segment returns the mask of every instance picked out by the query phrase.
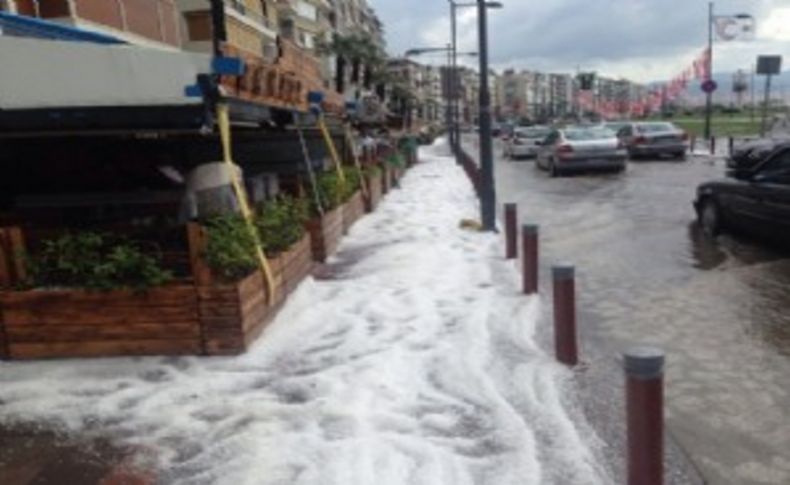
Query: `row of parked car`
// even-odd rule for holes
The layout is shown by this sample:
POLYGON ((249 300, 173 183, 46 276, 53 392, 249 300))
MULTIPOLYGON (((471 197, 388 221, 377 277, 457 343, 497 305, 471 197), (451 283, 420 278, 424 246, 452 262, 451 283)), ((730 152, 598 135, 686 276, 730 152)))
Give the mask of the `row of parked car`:
MULTIPOLYGON (((698 222, 704 233, 713 238, 723 232, 745 233, 778 242, 785 247, 790 244, 790 134, 755 140, 737 145, 727 161, 728 169, 725 177, 698 185, 694 204, 698 222)), ((628 160, 640 157, 686 159, 689 135, 670 122, 612 122, 601 124, 558 127, 542 126, 516 127, 509 133, 503 133, 504 155, 507 159, 535 158, 537 167, 548 171, 553 177, 574 171, 610 170, 624 171, 628 160)))
POLYGON ((621 171, 625 169, 628 160, 646 156, 655 157, 669 156, 676 159, 685 159, 688 147, 688 134, 670 122, 613 122, 594 125, 572 125, 564 127, 535 126, 527 127, 518 127, 504 137, 504 157, 513 160, 521 158, 535 158, 537 166, 548 171, 554 176, 574 171, 608 170, 621 171))

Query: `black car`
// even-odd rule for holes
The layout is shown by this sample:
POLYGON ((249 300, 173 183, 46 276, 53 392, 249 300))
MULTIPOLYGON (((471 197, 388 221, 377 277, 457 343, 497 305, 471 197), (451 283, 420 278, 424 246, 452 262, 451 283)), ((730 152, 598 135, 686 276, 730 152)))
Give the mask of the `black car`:
POLYGON ((732 169, 751 169, 755 167, 773 153, 785 145, 790 145, 790 136, 776 138, 761 138, 752 140, 739 144, 734 147, 733 152, 728 159, 728 166, 732 169))
POLYGON ((784 144, 777 147, 761 161, 754 164, 742 164, 729 171, 727 179, 704 183, 698 187, 696 199, 694 203, 700 225, 706 234, 714 236, 723 231, 741 231, 754 235, 785 243, 790 242, 790 144, 784 144))

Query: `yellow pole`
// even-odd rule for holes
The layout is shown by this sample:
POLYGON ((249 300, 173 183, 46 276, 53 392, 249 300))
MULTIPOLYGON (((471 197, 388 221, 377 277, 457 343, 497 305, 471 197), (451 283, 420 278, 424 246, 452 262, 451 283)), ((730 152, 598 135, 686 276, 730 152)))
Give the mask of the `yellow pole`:
POLYGON ((322 114, 318 114, 318 125, 331 156, 339 178, 342 183, 345 183, 345 175, 342 170, 341 161, 322 114))
POLYGON ((252 210, 249 206, 245 189, 235 170, 235 165, 232 160, 230 124, 228 105, 225 103, 217 103, 217 116, 219 127, 224 161, 226 164, 235 194, 239 202, 242 214, 245 219, 249 231, 255 242, 256 251, 259 267, 265 277, 267 289, 267 297, 270 304, 274 302, 275 283, 267 260, 263 250, 259 235, 254 223, 252 210))
POLYGON ((362 169, 361 164, 353 145, 353 140, 350 128, 348 124, 345 124, 345 131, 347 142, 349 145, 350 149, 357 172, 363 196, 368 197, 368 192, 366 184, 364 178, 362 169))

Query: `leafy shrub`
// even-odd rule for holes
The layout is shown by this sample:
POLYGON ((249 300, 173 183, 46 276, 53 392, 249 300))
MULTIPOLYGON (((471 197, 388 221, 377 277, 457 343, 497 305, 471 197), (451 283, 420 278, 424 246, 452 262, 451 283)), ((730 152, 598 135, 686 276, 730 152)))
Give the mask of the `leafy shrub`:
POLYGON ((39 254, 28 258, 29 270, 28 287, 71 287, 101 290, 120 288, 130 288, 141 290, 162 285, 173 279, 172 273, 163 269, 160 265, 160 258, 144 253, 138 244, 124 240, 118 240, 104 234, 93 232, 84 232, 73 234, 66 234, 56 239, 42 241, 42 248, 39 254))
POLYGON ((376 177, 382 174, 382 170, 380 166, 377 164, 371 164, 369 165, 368 165, 363 168, 363 172, 365 176, 374 177, 376 177))
MULTIPOLYGON (((335 208, 339 206, 341 202, 341 193, 340 180, 336 172, 333 170, 320 173, 316 175, 316 182, 318 191, 318 195, 322 208, 327 211, 335 208)), ((320 213, 314 199, 311 198, 311 214, 316 216, 320 213)))
POLYGON ((260 204, 257 209, 256 226, 259 232, 262 244, 267 255, 273 256, 287 249, 300 240, 304 233, 304 224, 308 218, 308 208, 307 203, 304 199, 296 198, 286 195, 281 195, 274 199, 260 204))
POLYGON ((344 166, 342 168, 346 182, 341 182, 340 193, 340 198, 342 202, 348 201, 360 188, 361 184, 360 174, 355 166, 344 166))
POLYGON ((207 235, 206 253, 205 258, 210 267, 221 276, 230 280, 235 280, 246 276, 258 266, 255 235, 250 231, 246 221, 240 214, 226 214, 212 217, 205 224, 207 235))

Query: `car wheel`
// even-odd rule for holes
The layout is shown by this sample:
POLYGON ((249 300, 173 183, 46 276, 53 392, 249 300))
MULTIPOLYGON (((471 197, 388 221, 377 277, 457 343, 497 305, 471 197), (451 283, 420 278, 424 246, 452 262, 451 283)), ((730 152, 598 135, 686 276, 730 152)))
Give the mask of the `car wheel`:
POLYGON ((685 161, 687 157, 686 158, 686 153, 684 150, 683 152, 679 152, 675 154, 675 158, 680 161, 685 161))
POLYGON ((708 197, 708 198, 703 199, 698 214, 698 219, 700 227, 705 235, 712 238, 717 236, 721 231, 721 218, 720 211, 716 202, 712 198, 708 197))

